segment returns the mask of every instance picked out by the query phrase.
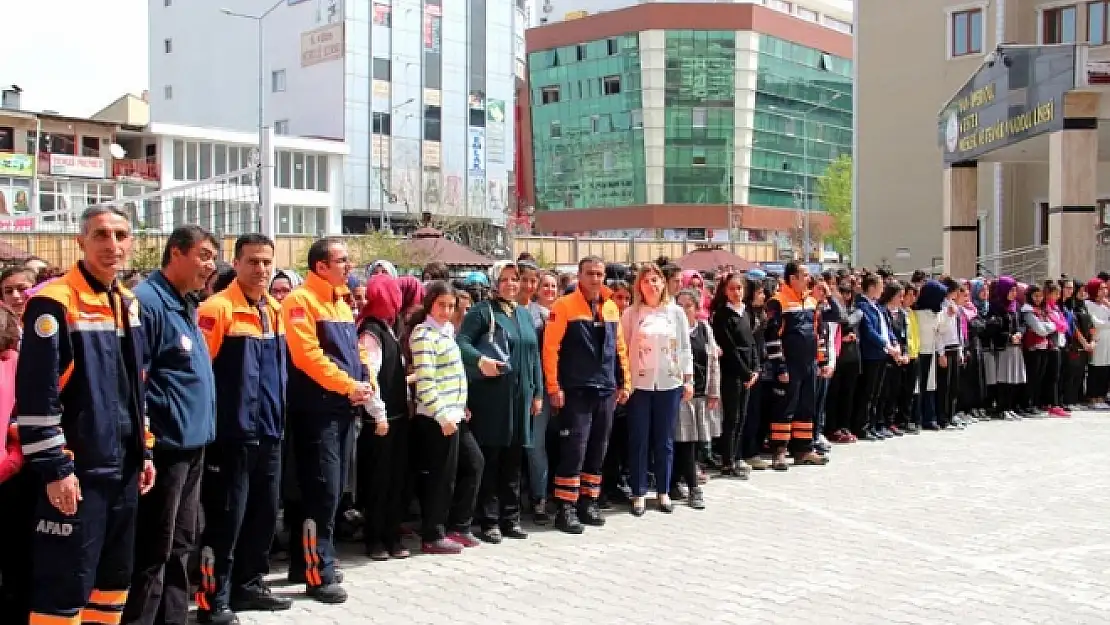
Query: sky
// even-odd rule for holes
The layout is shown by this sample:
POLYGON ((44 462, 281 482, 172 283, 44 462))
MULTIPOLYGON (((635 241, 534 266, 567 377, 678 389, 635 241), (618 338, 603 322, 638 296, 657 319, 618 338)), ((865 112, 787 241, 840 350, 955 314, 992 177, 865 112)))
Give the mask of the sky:
MULTIPOLYGON (((38 28, 7 28, 5 42, 6 62, 0 65, 0 86, 17 85, 23 89, 23 108, 35 111, 47 110, 75 116, 90 116, 127 92, 138 96, 148 85, 147 42, 147 0, 0 0, 3 4, 4 22, 10 24, 49 24, 49 38, 38 28)), ((851 9, 853 0, 831 0, 847 9, 851 9)))
POLYGON ((125 93, 141 94, 148 82, 147 47, 147 0, 0 0, 3 23, 41 26, 5 28, 5 60, 0 65, 0 86, 17 85, 23 89, 22 103, 24 110, 49 110, 76 116, 90 116, 125 93))

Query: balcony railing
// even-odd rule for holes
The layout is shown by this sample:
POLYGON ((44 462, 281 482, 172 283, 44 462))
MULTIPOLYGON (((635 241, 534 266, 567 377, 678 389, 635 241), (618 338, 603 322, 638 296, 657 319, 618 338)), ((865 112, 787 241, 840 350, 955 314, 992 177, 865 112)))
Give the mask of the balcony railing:
POLYGON ((114 178, 130 178, 156 182, 160 180, 160 168, 158 163, 154 160, 142 159, 116 159, 112 161, 112 174, 114 178))

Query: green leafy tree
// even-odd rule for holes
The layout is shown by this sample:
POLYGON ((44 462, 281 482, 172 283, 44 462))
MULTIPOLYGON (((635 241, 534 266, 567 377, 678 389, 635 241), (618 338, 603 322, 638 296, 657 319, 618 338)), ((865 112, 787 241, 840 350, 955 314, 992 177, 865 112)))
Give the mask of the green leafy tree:
POLYGON ((399 271, 418 270, 431 259, 408 245, 405 238, 377 230, 358 235, 345 238, 350 255, 353 260, 361 265, 378 260, 386 260, 394 264, 399 271))
POLYGON ((836 251, 842 255, 850 254, 853 234, 852 204, 853 186, 852 188, 853 161, 850 155, 841 155, 829 165, 825 172, 817 181, 817 192, 822 206, 831 218, 832 222, 828 232, 824 232, 825 240, 831 243, 836 251))
POLYGON ((160 268, 164 242, 161 237, 151 234, 145 223, 140 223, 139 227, 135 229, 134 238, 130 263, 130 267, 145 274, 160 268))

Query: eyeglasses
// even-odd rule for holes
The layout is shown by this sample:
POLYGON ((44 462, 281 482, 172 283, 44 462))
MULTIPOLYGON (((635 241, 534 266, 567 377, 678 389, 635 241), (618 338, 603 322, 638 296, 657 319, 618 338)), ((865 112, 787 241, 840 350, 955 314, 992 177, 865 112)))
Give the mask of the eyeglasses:
POLYGON ((11 286, 3 287, 2 292, 4 296, 9 296, 13 295, 17 293, 23 294, 29 291, 34 287, 29 285, 27 286, 11 286))

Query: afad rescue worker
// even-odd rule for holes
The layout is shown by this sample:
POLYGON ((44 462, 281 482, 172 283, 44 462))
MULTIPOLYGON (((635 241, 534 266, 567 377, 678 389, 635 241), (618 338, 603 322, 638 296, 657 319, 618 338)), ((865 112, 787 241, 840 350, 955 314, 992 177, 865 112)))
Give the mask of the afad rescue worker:
MULTIPOLYGON (((767 323, 765 333, 769 364, 772 368, 773 388, 776 399, 770 425, 771 448, 773 456, 772 467, 777 470, 787 470, 786 453, 792 453, 796 465, 822 465, 828 463, 828 457, 813 450, 813 428, 816 411, 816 385, 819 357, 817 328, 818 322, 818 304, 806 291, 808 271, 805 266, 792 261, 785 266, 782 285, 778 294, 766 303, 767 323)), ((839 320, 834 318, 822 320, 826 322, 839 320)))
POLYGON ((353 313, 343 297, 348 294, 347 279, 352 265, 345 245, 340 239, 324 238, 313 243, 308 252, 309 272, 303 285, 296 288, 282 303, 282 316, 286 331, 290 358, 287 400, 292 443, 305 517, 301 532, 303 559, 291 558, 290 576, 299 575, 298 568, 303 569, 308 595, 323 603, 343 603, 348 597, 337 576, 334 540, 335 517, 348 471, 345 452, 362 405, 372 394, 367 353, 359 345, 353 313))
POLYGON ((285 424, 286 347, 279 302, 267 293, 274 261, 274 242, 264 234, 245 234, 236 240, 233 264, 236 279, 225 289, 208 298, 199 308, 199 326, 207 344, 216 378, 217 404, 217 440, 206 449, 203 501, 206 520, 201 553, 201 586, 196 595, 199 623, 238 624, 235 612, 288 610, 292 600, 274 595, 263 579, 269 571, 270 547, 277 525, 281 466, 281 442, 285 424))
POLYGON ((23 342, 16 375, 17 419, 23 454, 36 479, 42 481, 35 509, 30 625, 78 625, 82 623, 120 623, 132 573, 138 498, 153 487, 155 476, 150 450, 154 442, 145 426, 142 373, 142 332, 138 300, 116 281, 117 272, 123 269, 133 241, 128 217, 116 208, 94 207, 82 214, 77 242, 84 257, 61 278, 48 284, 29 301, 25 309, 23 342))

